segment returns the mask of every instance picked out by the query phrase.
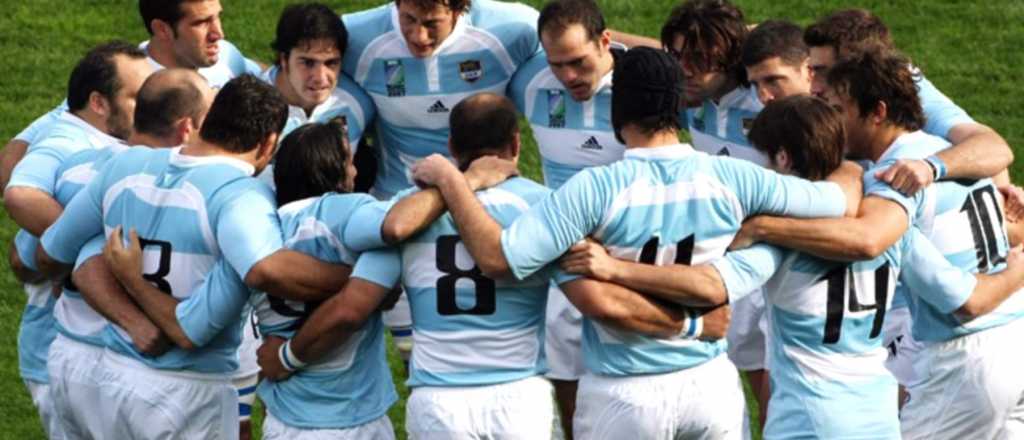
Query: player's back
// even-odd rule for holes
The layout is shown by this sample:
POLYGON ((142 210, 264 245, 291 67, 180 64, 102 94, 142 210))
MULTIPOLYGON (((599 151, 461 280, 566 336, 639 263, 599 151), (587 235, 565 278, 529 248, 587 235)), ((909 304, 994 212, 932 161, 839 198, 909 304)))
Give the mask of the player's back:
MULTIPOLYGON (((482 275, 461 241, 451 215, 447 213, 420 234, 401 245, 402 283, 409 297, 414 325, 413 334, 414 341, 409 386, 461 386, 498 384, 541 374, 546 368, 544 357, 544 317, 549 281, 546 272, 521 281, 490 279, 482 275)), ((477 196, 488 213, 502 226, 506 226, 548 194, 547 188, 523 178, 513 178, 493 188, 478 192, 477 196)))
POLYGON ((846 264, 824 260, 798 252, 772 249, 784 257, 774 276, 764 285, 769 318, 771 362, 767 367, 772 373, 771 411, 765 433, 766 438, 785 438, 789 436, 823 438, 899 438, 896 381, 884 367, 887 351, 883 345, 882 332, 886 312, 890 307, 902 259, 911 240, 903 238, 876 259, 846 264))
MULTIPOLYGON (((222 247, 218 243, 231 241, 229 237, 245 232, 220 229, 219 222, 229 216, 245 216, 243 205, 257 201, 273 204, 270 190, 251 177, 253 166, 239 160, 223 156, 195 156, 180 154, 180 148, 153 150, 146 148, 135 148, 124 152, 109 161, 100 178, 101 198, 104 228, 108 231, 117 226, 123 226, 124 230, 136 229, 143 248, 143 266, 149 280, 166 293, 179 300, 187 299, 192 291, 202 282, 218 260, 232 254, 236 250, 222 247)), ((113 349, 157 369, 180 369, 204 373, 227 373, 237 368, 236 352, 240 335, 241 326, 228 326, 211 343, 190 352, 174 348, 159 357, 140 356, 133 348, 130 339, 121 329, 113 328, 108 332, 113 349)), ((244 276, 251 266, 229 268, 244 276)), ((269 243, 281 239, 261 237, 269 243)), ((242 260, 228 257, 233 265, 242 260)))
MULTIPOLYGON (((338 345, 321 359, 308 365, 285 381, 263 381, 257 391, 273 416, 292 426, 325 429, 359 425, 380 418, 397 399, 386 357, 382 319, 380 312, 374 312, 360 330, 351 335, 346 343, 338 345)), ((279 209, 286 246, 326 262, 354 266, 358 255, 346 247, 340 238, 353 212, 360 207, 376 200, 365 194, 332 194, 288 203, 279 209)), ((260 294, 255 305, 262 334, 291 338, 320 303, 303 303, 260 294)))
MULTIPOLYGON (((585 167, 609 164, 621 159, 626 146, 616 140, 611 123, 611 71, 601 79, 593 96, 585 102, 574 101, 564 85, 556 78, 551 70, 545 52, 539 52, 518 70, 509 87, 509 93, 519 110, 530 123, 540 152, 545 184, 554 190, 585 167)), ((616 58, 622 53, 622 49, 616 48, 611 52, 616 58)))

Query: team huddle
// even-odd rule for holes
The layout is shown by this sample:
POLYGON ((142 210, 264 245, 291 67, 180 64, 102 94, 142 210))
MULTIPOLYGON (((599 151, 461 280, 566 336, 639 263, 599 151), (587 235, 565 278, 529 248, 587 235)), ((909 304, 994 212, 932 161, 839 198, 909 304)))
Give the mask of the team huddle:
POLYGON ((289 6, 281 13, 271 45, 277 56, 269 68, 245 57, 223 36, 220 0, 139 0, 139 11, 151 39, 138 45, 114 41, 89 49, 70 74, 66 101, 15 136, 0 154, 5 209, 20 228, 9 249, 11 268, 29 296, 18 336, 19 368, 50 439, 248 438, 255 398, 266 408, 262 436, 269 439, 394 439, 387 412, 399 399, 386 355, 387 331, 406 365, 405 429, 410 439, 751 439, 742 374, 753 390, 766 439, 1024 438, 1024 352, 1013 348, 1024 331, 1024 257, 1020 248, 1024 193, 1006 174, 1014 156, 1004 139, 945 97, 893 44, 884 22, 865 9, 834 11, 805 28, 780 19, 751 24, 729 0, 686 0, 670 10, 657 39, 613 31, 593 0, 551 0, 541 8, 492 0, 396 0, 372 9, 341 14, 316 2, 289 6), (539 148, 544 184, 520 177, 521 118, 527 120, 539 148))

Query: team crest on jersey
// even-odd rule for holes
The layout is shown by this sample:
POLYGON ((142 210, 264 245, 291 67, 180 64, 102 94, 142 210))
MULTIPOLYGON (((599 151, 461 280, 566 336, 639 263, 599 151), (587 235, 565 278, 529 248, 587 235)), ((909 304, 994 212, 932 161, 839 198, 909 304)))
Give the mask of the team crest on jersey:
POLYGON ((463 62, 459 63, 459 73, 461 78, 465 81, 471 83, 475 82, 482 77, 483 71, 481 62, 478 60, 468 60, 463 62))
POLYGON ((705 127, 706 127, 704 119, 705 113, 703 107, 699 107, 692 113, 691 124, 694 130, 701 131, 705 131, 705 127))
POLYGON ((565 126, 565 121, 566 109, 564 95, 561 90, 548 90, 548 103, 549 127, 557 128, 561 128, 565 126))
POLYGON ((388 96, 393 97, 406 95, 406 82, 404 68, 401 60, 385 60, 385 70, 387 81, 386 85, 388 96))

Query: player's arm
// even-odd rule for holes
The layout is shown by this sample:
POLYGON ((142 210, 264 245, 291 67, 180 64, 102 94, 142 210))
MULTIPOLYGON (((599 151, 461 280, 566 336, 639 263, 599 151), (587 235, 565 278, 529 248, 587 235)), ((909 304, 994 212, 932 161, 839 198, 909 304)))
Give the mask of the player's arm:
POLYGON ((692 266, 681 264, 675 264, 662 266, 638 263, 610 256, 605 248, 598 243, 588 240, 573 246, 561 262, 561 268, 568 273, 625 286, 664 301, 691 307, 707 307, 733 302, 754 291, 770 279, 782 262, 782 251, 774 247, 765 245, 758 245, 739 251, 732 252, 710 263, 692 266))
POLYGON ((16 138, 10 140, 4 147, 0 155, 0 188, 6 188, 10 180, 13 171, 18 162, 25 156, 29 145, 26 141, 16 138))
POLYGON ((36 236, 40 236, 62 213, 63 207, 48 193, 36 188, 18 186, 16 187, 9 187, 4 192, 4 206, 11 218, 17 225, 36 236))
MULTIPOLYGON (((105 318, 124 329, 129 335, 135 348, 139 351, 151 356, 161 355, 168 346, 168 341, 160 330, 138 307, 114 276, 106 264, 97 246, 97 252, 79 265, 72 274, 73 283, 88 305, 105 318)), ((98 237, 103 244, 102 237, 98 237)))
POLYGON ((262 374, 272 380, 280 380, 289 376, 294 370, 319 359, 335 347, 342 344, 363 326, 370 315, 379 307, 399 280, 401 265, 400 257, 394 249, 381 249, 361 254, 357 261, 353 276, 341 291, 319 306, 290 340, 283 346, 284 341, 278 338, 269 338, 257 352, 262 374))
MULTIPOLYGON (((391 245, 402 242, 425 229, 444 213, 446 208, 443 196, 438 188, 427 188, 401 199, 389 209, 381 225, 381 235, 385 243, 391 245)), ((512 176, 519 175, 515 163, 492 156, 486 156, 473 161, 465 174, 465 179, 472 191, 477 191, 497 185, 512 176)))
POLYGON ((14 241, 12 241, 8 252, 10 266, 13 273, 18 281, 22 283, 36 283, 42 281, 43 279, 42 275, 25 265, 20 256, 14 241))
POLYGON ((629 48, 640 47, 642 46, 649 47, 656 49, 662 49, 662 43, 657 39, 645 36, 618 31, 613 29, 609 29, 611 36, 611 40, 622 44, 629 48))
POLYGON ((876 196, 868 196, 862 200, 856 217, 816 219, 803 219, 768 216, 759 216, 748 219, 744 224, 734 243, 735 247, 744 247, 748 244, 761 241, 804 252, 823 258, 842 261, 856 261, 872 259, 880 255, 903 235, 909 225, 909 219, 903 207, 894 201, 876 196))
POLYGON ((70 201, 61 215, 40 237, 40 241, 36 253, 36 268, 47 279, 61 279, 68 275, 81 250, 91 238, 103 234, 104 230, 101 205, 102 195, 105 191, 102 176, 94 179, 70 201))
POLYGON ((244 278, 245 285, 284 299, 307 302, 324 300, 338 291, 348 279, 352 268, 343 264, 334 264, 325 262, 300 252, 282 248, 253 265, 244 278))

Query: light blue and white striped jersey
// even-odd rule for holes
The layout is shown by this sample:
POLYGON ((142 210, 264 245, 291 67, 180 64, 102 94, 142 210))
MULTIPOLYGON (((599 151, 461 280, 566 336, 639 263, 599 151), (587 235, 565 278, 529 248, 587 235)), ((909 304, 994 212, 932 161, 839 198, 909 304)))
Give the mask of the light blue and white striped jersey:
MULTIPOLYGON (((314 108, 312 113, 307 116, 305 110, 300 107, 290 105, 286 124, 279 137, 279 141, 284 139, 287 135, 297 128, 310 123, 326 123, 336 117, 342 117, 347 121, 348 138, 353 154, 357 151, 361 138, 368 123, 372 120, 376 113, 376 108, 371 98, 344 73, 339 73, 337 86, 327 100, 314 108)), ((280 69, 276 65, 271 67, 261 75, 262 79, 273 86, 280 69)), ((273 188, 273 164, 264 169, 258 177, 273 188)))
MULTIPOLYGON (((611 101, 612 71, 608 72, 602 79, 593 96, 583 103, 574 100, 566 87, 552 74, 545 52, 539 52, 518 70, 509 85, 509 95, 530 124, 539 149, 545 183, 548 187, 556 189, 578 172, 586 167, 609 164, 621 159, 626 146, 616 140, 611 123, 611 101)), ((621 50, 613 49, 612 55, 617 57, 621 50)))
POLYGON ((42 245, 50 256, 60 262, 73 262, 86 239, 101 233, 108 234, 116 226, 137 230, 142 241, 145 277, 162 290, 182 301, 178 308, 178 322, 199 348, 190 352, 175 348, 158 357, 142 356, 134 350, 129 338, 120 328, 110 328, 107 332, 109 346, 121 354, 132 357, 155 369, 182 370, 195 373, 230 373, 238 367, 237 355, 241 326, 239 322, 249 291, 237 292, 222 287, 231 285, 231 277, 243 278, 256 263, 281 248, 283 243, 273 195, 270 189, 251 176, 255 169, 248 163, 226 156, 193 156, 180 154, 180 148, 152 150, 147 148, 132 148, 110 159, 99 175, 69 203, 64 213, 42 238, 42 245), (220 294, 195 305, 189 300, 193 291, 205 281, 220 294), (230 303, 234 313, 210 314, 217 302, 230 303), (225 267, 212 270, 221 258, 225 267))
POLYGON ((49 126, 59 120, 61 115, 68 110, 67 102, 65 99, 62 103, 52 110, 38 117, 28 126, 11 139, 24 141, 30 146, 38 140, 48 130, 49 126))
MULTIPOLYGON (((310 429, 340 429, 360 425, 381 417, 397 399, 386 357, 383 323, 380 311, 375 311, 360 330, 344 343, 337 346, 320 360, 305 367, 285 381, 264 381, 259 385, 258 394, 270 412, 289 426, 310 429)), ((328 194, 323 196, 292 202, 280 208, 279 213, 286 239, 286 247, 307 254, 325 262, 355 266, 356 272, 363 269, 359 265, 377 265, 372 259, 366 259, 345 247, 340 238, 353 212, 362 205, 376 202, 371 196, 364 194, 328 194)), ((285 300, 259 293, 255 305, 261 333, 291 338, 319 304, 285 300)))
POLYGON ((915 83, 918 88, 918 94, 926 120, 925 125, 922 130, 933 135, 948 139, 948 134, 951 128, 959 124, 976 122, 968 114, 940 91, 924 76, 920 75, 916 78, 915 83))
MULTIPOLYGON (((230 80, 246 73, 259 76, 262 70, 258 63, 245 57, 235 45, 221 38, 218 42, 219 51, 218 60, 214 65, 198 69, 198 73, 204 77, 212 88, 218 89, 223 87, 230 80)), ((166 68, 150 56, 148 60, 155 70, 161 70, 166 68)), ((148 49, 149 40, 140 43, 139 48, 149 54, 148 49)))
MULTIPOLYGON (((383 285, 402 284, 409 299, 413 324, 413 348, 408 386, 473 386, 503 383, 541 374, 547 370, 544 354, 544 318, 550 275, 546 269, 524 280, 493 280, 483 276, 461 241, 451 215, 446 213, 423 232, 394 248, 383 250, 385 261, 374 266, 376 279, 389 281, 383 285)), ((489 214, 504 227, 508 225, 549 193, 547 188, 524 178, 513 178, 491 189, 477 192, 477 197, 489 214)))
POLYGON ((476 93, 489 92, 504 95, 508 83, 518 68, 538 51, 538 39, 536 29, 537 11, 526 5, 488 0, 477 0, 472 2, 469 12, 459 17, 452 32, 429 58, 417 58, 411 54, 400 31, 396 4, 392 2, 369 10, 344 15, 343 20, 349 32, 349 43, 343 62, 343 70, 372 97, 378 109, 377 140, 381 154, 374 192, 380 199, 386 199, 413 184, 407 173, 412 163, 435 152, 448 156, 447 144, 449 111, 461 100, 476 93))
MULTIPOLYGON (((954 266, 973 273, 995 273, 1003 270, 1009 246, 1005 230, 1001 201, 991 179, 938 182, 910 197, 903 195, 885 183, 874 178, 876 171, 892 166, 898 159, 923 159, 949 146, 948 142, 941 138, 919 131, 899 136, 880 158, 876 165, 864 174, 865 194, 878 196, 898 202, 907 211, 910 224, 917 226, 954 266)), ((1008 323, 1024 315, 1024 295, 1013 295, 992 312, 962 325, 951 313, 963 304, 938 304, 931 302, 925 292, 916 292, 911 289, 904 292, 913 317, 913 337, 921 341, 943 341, 1008 323)))
MULTIPOLYGON (((71 156, 80 151, 98 148, 121 141, 102 132, 70 112, 61 112, 39 133, 35 142, 31 144, 25 156, 14 169, 8 187, 25 187, 37 189, 57 198, 56 189, 60 168, 71 156)), ((25 291, 29 296, 19 329, 19 359, 23 376, 43 383, 47 377, 46 366, 46 352, 56 333, 53 313, 56 300, 48 289, 32 288, 25 291)), ((20 258, 27 268, 35 269, 35 251, 39 240, 26 231, 20 229, 15 237, 15 246, 20 258)))
MULTIPOLYGON (((501 233, 502 250, 514 275, 521 280, 558 258, 575 243, 589 235, 603 243, 615 257, 653 264, 698 264, 710 261, 722 255, 746 217, 762 213, 808 217, 839 216, 845 212, 845 197, 838 185, 828 182, 812 182, 778 174, 742 160, 710 156, 683 144, 667 147, 627 149, 623 160, 611 165, 583 170, 501 233)), ((650 338, 605 327, 585 317, 583 342, 585 366, 593 373, 616 376, 668 372, 696 366, 721 354, 725 348, 724 341, 712 343, 700 341, 650 338)))
POLYGON ((722 97, 717 104, 708 98, 698 107, 685 109, 680 116, 680 124, 688 129, 695 149, 713 155, 730 156, 746 160, 762 166, 769 166, 770 159, 748 142, 747 134, 754 120, 763 107, 753 86, 739 86, 722 97))
POLYGON ((764 282, 771 334, 769 363, 772 385, 771 406, 765 431, 765 438, 820 438, 837 439, 900 438, 895 380, 884 366, 887 350, 882 344, 882 333, 885 316, 890 307, 897 281, 918 291, 925 291, 937 302, 957 302, 970 295, 976 284, 974 276, 951 265, 917 228, 911 227, 900 240, 875 259, 847 264, 820 259, 809 255, 764 244, 730 254, 715 263, 731 295, 758 288, 764 282))

